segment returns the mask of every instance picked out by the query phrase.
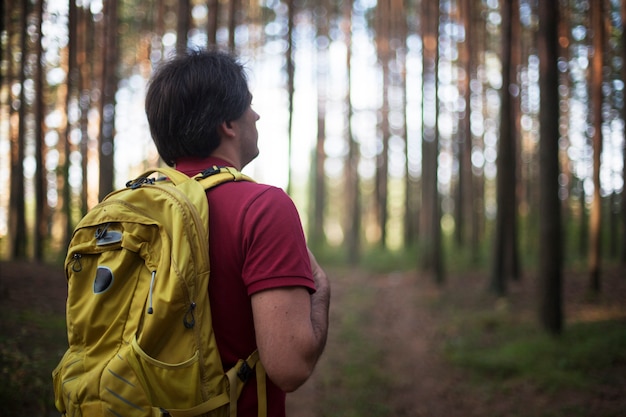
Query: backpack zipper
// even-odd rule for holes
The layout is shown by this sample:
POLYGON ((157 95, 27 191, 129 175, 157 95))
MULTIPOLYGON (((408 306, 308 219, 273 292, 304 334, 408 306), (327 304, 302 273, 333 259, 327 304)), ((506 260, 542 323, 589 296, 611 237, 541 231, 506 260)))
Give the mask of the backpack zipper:
POLYGON ((156 270, 153 270, 151 276, 151 280, 149 290, 149 306, 147 312, 149 314, 153 314, 153 291, 156 273, 156 270))
MULTIPOLYGON (((186 224, 187 230, 205 231, 208 225, 204 225, 194 205, 189 199, 185 193, 175 187, 152 183, 142 185, 161 189, 161 191, 171 195, 172 197, 185 200, 190 209, 189 211, 192 217, 192 224, 186 224)), ((195 324, 195 319, 194 312, 196 305, 189 292, 189 288, 185 285, 183 288, 186 290, 188 299, 190 303, 188 310, 183 319, 183 323, 186 328, 193 328, 195 324)), ((199 239, 201 246, 198 252, 204 264, 209 267, 208 239, 199 239)), ((153 310, 152 301, 152 296, 155 271, 154 270, 149 294, 150 299, 149 303, 148 314, 152 314, 153 310)), ((207 237, 205 232, 202 237, 207 237)), ((193 233, 188 233, 189 237, 193 233)))

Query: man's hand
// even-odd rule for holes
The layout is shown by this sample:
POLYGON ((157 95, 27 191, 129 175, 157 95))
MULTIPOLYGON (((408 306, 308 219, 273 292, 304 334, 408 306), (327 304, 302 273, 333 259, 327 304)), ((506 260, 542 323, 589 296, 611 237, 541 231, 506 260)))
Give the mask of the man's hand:
POLYGON ((270 379, 285 392, 292 392, 304 383, 310 376, 324 349, 328 331, 328 318, 330 298, 330 287, 328 277, 316 260, 309 250, 309 255, 317 292, 310 294, 305 287, 288 287, 266 290, 255 294, 251 297, 258 350, 264 367, 270 379))

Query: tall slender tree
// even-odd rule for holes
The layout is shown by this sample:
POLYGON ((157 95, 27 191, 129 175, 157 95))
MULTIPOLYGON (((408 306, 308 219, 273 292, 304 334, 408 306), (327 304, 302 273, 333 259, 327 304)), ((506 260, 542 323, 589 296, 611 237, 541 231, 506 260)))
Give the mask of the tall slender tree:
POLYGON ((237 15, 239 11, 239 0, 229 0, 229 19, 228 26, 229 30, 228 31, 228 46, 229 50, 234 51, 236 46, 235 39, 237 24, 237 15))
POLYGON ((102 93, 100 100, 99 159, 99 200, 103 199, 114 188, 114 151, 115 121, 115 95, 117 84, 117 32, 118 0, 108 0, 104 5, 103 22, 102 61, 101 85, 102 93))
POLYGON ((176 50, 176 54, 183 54, 187 50, 188 34, 190 28, 191 20, 191 0, 178 0, 177 21, 177 27, 176 50))
POLYGON ((470 0, 461 0, 458 4, 459 20, 463 28, 464 40, 459 45, 459 90, 465 107, 460 111, 460 119, 458 137, 458 152, 459 174, 456 188, 455 215, 455 239, 458 246, 462 248, 468 241, 468 232, 473 225, 472 220, 472 175, 471 156, 472 142, 470 120, 471 103, 470 84, 471 77, 470 54, 471 18, 472 14, 470 0))
POLYGON ((346 194, 346 203, 347 211, 346 216, 347 224, 345 225, 348 256, 348 262, 352 265, 357 264, 360 258, 361 242, 360 243, 361 229, 361 225, 360 184, 358 172, 358 166, 360 158, 359 151, 359 146, 353 135, 352 121, 353 111, 351 96, 352 67, 351 63, 352 53, 352 20, 353 0, 345 0, 343 3, 343 13, 342 26, 346 47, 346 73, 347 77, 346 81, 347 85, 345 101, 346 101, 346 139, 348 143, 348 155, 345 165, 346 173, 345 178, 346 194))
POLYGON ((390 76, 391 45, 391 35, 392 3, 389 1, 379 3, 376 10, 376 44, 379 63, 381 69, 382 85, 382 103, 379 133, 382 144, 376 158, 376 179, 375 184, 376 216, 380 233, 380 243, 384 248, 386 244, 386 226, 388 218, 388 190, 389 142, 391 133, 389 123, 390 106, 389 99, 390 76))
POLYGON ((602 115, 603 95, 602 91, 603 73, 603 52, 604 42, 603 1, 591 2, 591 23, 593 48, 593 55, 591 65, 590 97, 591 121, 593 128, 592 142, 593 150, 593 183, 594 187, 589 222, 589 260, 590 290, 596 292, 600 291, 601 238, 602 208, 600 174, 600 170, 602 147, 602 115))
POLYGON ((421 246, 422 252, 420 257, 423 268, 432 271, 436 282, 440 283, 444 281, 441 242, 441 217, 440 198, 438 188, 438 166, 439 144, 438 119, 438 66, 439 4, 433 1, 423 1, 422 6, 423 72, 423 113, 422 166, 421 215, 421 246))
POLYGON ((26 29, 28 24, 29 2, 23 1, 21 4, 20 15, 21 23, 23 30, 21 36, 20 48, 19 79, 20 84, 17 137, 12 154, 11 167, 11 225, 14 225, 13 244, 13 251, 12 255, 14 259, 23 259, 27 257, 27 234, 25 204, 24 174, 23 163, 25 155, 26 117, 26 92, 24 87, 26 78, 28 50, 28 33, 26 29))
POLYGON ((517 6, 515 1, 506 1, 501 3, 501 13, 502 17, 501 34, 502 84, 501 88, 500 127, 500 136, 498 144, 497 169, 497 210, 495 231, 494 252, 491 281, 491 289, 501 296, 506 292, 506 282, 508 278, 518 279, 517 227, 516 202, 516 149, 511 90, 512 60, 512 9, 517 6))
POLYGON ((44 76, 45 66, 43 62, 43 28, 44 0, 39 0, 37 4, 37 16, 38 28, 37 33, 38 37, 36 45, 36 65, 35 84, 36 93, 34 114, 35 124, 35 150, 36 154, 35 159, 36 163, 35 186, 35 203, 36 207, 35 218, 34 258, 38 260, 43 260, 44 256, 44 244, 47 240, 48 232, 47 216, 46 181, 46 172, 44 160, 44 98, 44 76))
MULTIPOLYGON (((413 247, 418 243, 420 211, 420 194, 417 190, 421 190, 420 178, 415 175, 411 169, 415 162, 411 159, 411 154, 420 143, 409 136, 409 131, 408 122, 415 117, 412 110, 407 104, 410 96, 414 94, 407 85, 408 69, 405 62, 403 78, 404 86, 404 119, 406 144, 405 151, 405 207, 404 220, 405 230, 404 237, 406 247, 413 247)), ((410 39, 419 33, 421 9, 417 2, 408 2, 406 5, 406 34, 403 38, 407 52, 412 49, 409 45, 410 39)))
POLYGON ((292 131, 293 127, 295 80, 294 51, 294 27, 295 5, 294 0, 287 0, 287 7, 288 9, 287 13, 288 17, 287 22, 287 47, 285 55, 286 62, 287 80, 288 108, 288 149, 287 153, 289 161, 287 175, 288 175, 286 191, 290 195, 292 186, 291 181, 292 131))
MULTIPOLYGON (((71 163, 70 156, 72 149, 71 143, 72 127, 72 119, 68 116, 66 120, 62 166, 63 177, 60 182, 62 184, 63 204, 63 210, 66 220, 65 234, 64 238, 65 242, 63 246, 67 247, 71 238, 74 227, 72 215, 72 191, 69 180, 71 163)), ((66 115, 69 111, 73 98, 76 93, 76 83, 79 78, 77 60, 77 8, 75 0, 69 1, 68 22, 68 55, 67 82, 65 109, 66 115)))
POLYGON ((217 34, 219 23, 219 18, 220 0, 207 0, 208 15, 207 24, 207 47, 214 47, 217 42, 217 34))
POLYGON ((89 113, 92 104, 91 85, 93 70, 93 60, 89 59, 93 54, 93 20, 90 8, 87 5, 83 4, 77 8, 77 23, 78 27, 77 40, 78 46, 77 51, 78 99, 80 142, 79 149, 81 157, 82 189, 79 195, 80 203, 81 216, 85 215, 88 210, 88 199, 90 188, 88 182, 89 136, 89 113))
POLYGON ((317 11, 317 18, 315 22, 317 30, 316 38, 317 68, 317 135, 313 160, 313 190, 312 213, 310 227, 311 240, 316 244, 324 243, 324 212, 326 204, 326 185, 324 169, 326 158, 324 147, 326 131, 326 117, 327 83, 329 67, 329 19, 330 9, 328 0, 322 0, 316 5, 317 11))
MULTIPOLYGON (((622 80, 626 80, 626 1, 621 1, 621 21, 622 25, 621 40, 621 47, 622 61, 621 72, 622 80)), ((621 203, 622 229, 621 237, 622 235, 621 261, 622 265, 626 265, 626 188, 623 187, 621 195, 622 197, 621 203)), ((622 119, 624 122, 622 155, 623 153, 623 173, 622 177, 626 182, 626 98, 622 102, 622 119)))
POLYGON ((538 50, 540 62, 540 181, 540 218, 539 261, 540 304, 539 309, 540 322, 546 330, 553 334, 559 334, 562 330, 563 317, 562 306, 562 242, 561 209, 558 193, 559 189, 558 179, 559 175, 559 123, 558 68, 558 28, 559 0, 545 0, 539 3, 539 19, 538 50))

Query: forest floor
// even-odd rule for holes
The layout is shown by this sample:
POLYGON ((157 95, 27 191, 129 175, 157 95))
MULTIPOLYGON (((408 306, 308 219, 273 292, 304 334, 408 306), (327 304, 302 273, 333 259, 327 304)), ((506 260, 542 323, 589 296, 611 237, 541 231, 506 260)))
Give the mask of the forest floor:
MULTIPOLYGON (((366 417, 385 416, 394 417, 563 416, 626 417, 626 340, 613 341, 609 345, 617 347, 608 364, 600 360, 606 353, 606 346, 596 353, 599 365, 588 366, 579 382, 543 382, 520 371, 512 363, 502 371, 500 362, 489 371, 454 360, 465 352, 488 349, 522 332, 528 332, 528 340, 546 340, 564 350, 577 343, 567 336, 570 328, 582 323, 609 323, 624 328, 626 324, 626 272, 623 267, 611 267, 603 271, 602 291, 599 295, 589 296, 585 274, 572 272, 565 273, 563 290, 565 329, 560 341, 546 336, 536 323, 537 298, 533 278, 529 275, 509 285, 507 299, 497 298, 486 291, 486 278, 481 272, 449 274, 444 286, 435 285, 429 277, 415 272, 373 273, 360 269, 330 268, 328 272, 333 284, 330 333, 326 350, 312 378, 296 392, 288 396, 288 417, 366 417)), ((0 402, 0 416, 54 416, 50 373, 66 347, 63 312, 66 288, 61 268, 29 262, 0 262, 0 402)), ((543 360, 539 355, 530 362, 543 360)), ((559 364, 565 371, 568 364, 559 364)))

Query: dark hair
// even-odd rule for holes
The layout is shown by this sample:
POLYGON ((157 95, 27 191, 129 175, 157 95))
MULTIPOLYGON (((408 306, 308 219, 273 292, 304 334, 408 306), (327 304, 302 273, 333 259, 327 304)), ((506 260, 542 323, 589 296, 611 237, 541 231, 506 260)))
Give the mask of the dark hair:
POLYGON ((238 119, 245 111, 250 103, 250 94, 244 69, 235 57, 223 52, 200 50, 194 50, 175 57, 158 68, 150 81, 145 101, 145 109, 152 136, 160 156, 168 165, 173 166, 178 158, 185 156, 207 157, 221 144, 217 128, 221 123, 238 119))

